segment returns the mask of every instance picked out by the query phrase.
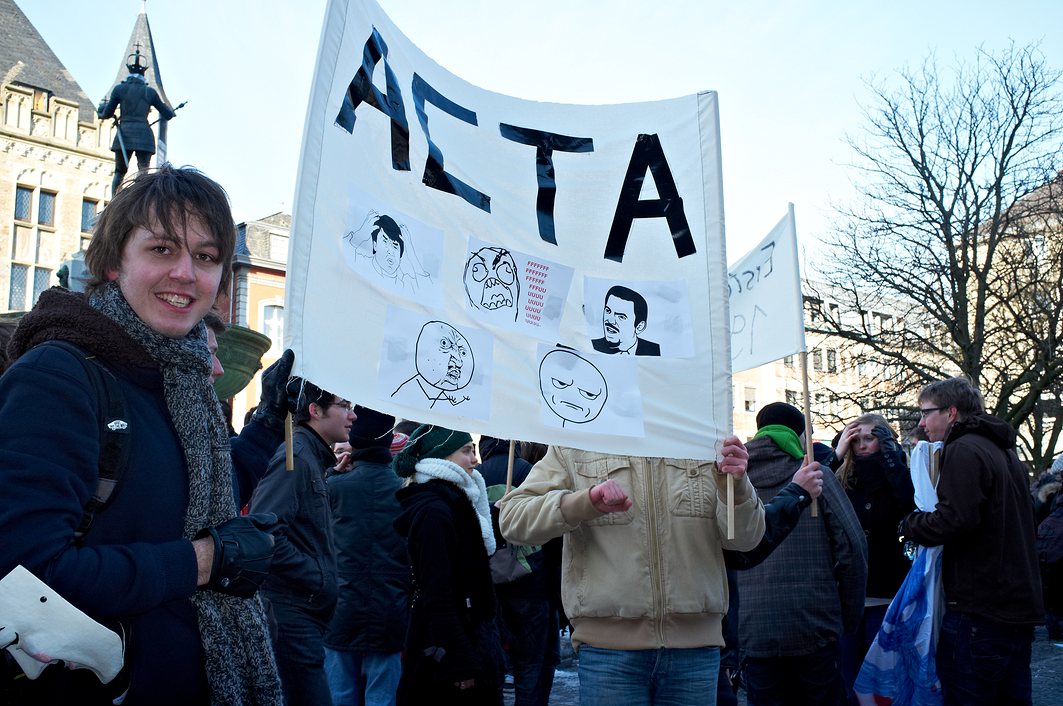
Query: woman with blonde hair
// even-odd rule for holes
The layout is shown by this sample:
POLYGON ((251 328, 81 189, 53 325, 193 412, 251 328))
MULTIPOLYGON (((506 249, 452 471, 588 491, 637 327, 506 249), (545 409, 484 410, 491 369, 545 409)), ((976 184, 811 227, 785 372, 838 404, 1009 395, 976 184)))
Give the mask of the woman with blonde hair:
POLYGON ((867 538, 868 552, 868 576, 864 615, 856 635, 844 637, 842 641, 842 666, 850 691, 863 658, 877 633, 888 606, 908 572, 910 565, 897 538, 897 524, 914 509, 914 491, 905 456, 897 441, 897 434, 882 415, 870 413, 862 415, 847 425, 840 435, 831 466, 854 508, 867 538))

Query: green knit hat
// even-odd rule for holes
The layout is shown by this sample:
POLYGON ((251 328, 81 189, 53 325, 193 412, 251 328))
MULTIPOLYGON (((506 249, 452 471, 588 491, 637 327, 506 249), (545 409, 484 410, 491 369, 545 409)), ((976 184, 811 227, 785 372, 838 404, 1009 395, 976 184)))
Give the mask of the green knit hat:
POLYGON ((413 431, 406 446, 392 461, 393 468, 399 477, 409 477, 414 474, 417 462, 425 458, 445 458, 473 440, 467 432, 450 430, 444 427, 427 424, 423 424, 413 431))

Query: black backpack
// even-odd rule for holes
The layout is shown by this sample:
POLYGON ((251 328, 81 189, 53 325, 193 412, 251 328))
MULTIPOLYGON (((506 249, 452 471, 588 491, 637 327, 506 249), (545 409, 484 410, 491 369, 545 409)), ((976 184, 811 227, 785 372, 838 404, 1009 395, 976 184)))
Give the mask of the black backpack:
POLYGON ((91 527, 97 514, 105 509, 114 499, 129 461, 131 424, 126 412, 125 397, 114 373, 101 361, 75 345, 63 340, 50 340, 39 345, 61 348, 69 352, 81 363, 94 390, 97 402, 100 442, 97 486, 93 496, 85 506, 81 520, 75 532, 75 541, 80 542, 91 527))

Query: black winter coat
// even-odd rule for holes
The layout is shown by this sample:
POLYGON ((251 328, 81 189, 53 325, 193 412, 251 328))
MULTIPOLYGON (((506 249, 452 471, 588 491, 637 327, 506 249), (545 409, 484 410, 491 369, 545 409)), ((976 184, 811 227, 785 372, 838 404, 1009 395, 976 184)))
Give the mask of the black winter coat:
POLYGON ((354 461, 349 471, 328 477, 329 498, 332 511, 339 589, 337 607, 324 639, 325 645, 333 649, 392 653, 401 651, 405 639, 409 617, 410 570, 405 538, 399 535, 393 524, 402 511, 395 494, 402 482, 389 463, 354 461))
POLYGON ((898 539, 897 530, 899 523, 915 509, 913 484, 902 452, 898 449, 893 453, 877 453, 865 458, 856 458, 846 491, 867 538, 868 548, 868 572, 867 597, 893 598, 912 565, 903 554, 903 546, 898 539))
POLYGON ((414 591, 401 680, 398 692, 398 704, 417 705, 432 703, 500 704, 501 648, 495 623, 495 602, 487 554, 473 506, 461 490, 441 479, 406 486, 396 493, 404 512, 395 525, 400 534, 407 537, 413 576, 414 591), (475 689, 459 690, 454 683, 475 679, 475 689))
POLYGON ((945 440, 938 491, 938 504, 933 512, 911 514, 906 522, 905 534, 924 546, 942 545, 942 580, 947 609, 976 615, 990 621, 1007 624, 1036 625, 1043 620, 1043 607, 1035 542, 1034 515, 1027 472, 1014 451, 1016 432, 1006 421, 986 414, 979 414, 955 424, 945 440))
POLYGON ((282 443, 270 463, 268 471, 255 490, 250 503, 251 512, 274 512, 285 525, 284 532, 287 541, 277 545, 269 575, 263 585, 262 590, 310 600, 325 613, 331 615, 337 592, 336 566, 331 513, 325 476, 326 470, 335 464, 336 458, 328 444, 308 426, 298 425, 293 432, 293 448, 294 470, 286 471, 286 448, 282 443))

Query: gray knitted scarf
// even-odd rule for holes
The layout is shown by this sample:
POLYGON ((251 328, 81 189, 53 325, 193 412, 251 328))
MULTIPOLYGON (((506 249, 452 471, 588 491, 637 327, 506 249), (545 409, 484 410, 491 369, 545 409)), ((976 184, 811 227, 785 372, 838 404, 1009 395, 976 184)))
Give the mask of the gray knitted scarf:
MULTIPOLYGON (((211 366, 204 325, 200 322, 185 338, 175 339, 158 334, 137 316, 125 299, 116 283, 112 282, 97 288, 89 298, 90 305, 114 321, 156 361, 163 375, 164 394, 169 414, 184 453, 189 479, 189 500, 183 535, 191 540, 202 528, 214 526, 236 516, 228 433, 210 378, 211 366)), ((196 608, 213 706, 282 705, 283 699, 264 609, 260 598, 243 599, 208 590, 199 590, 190 598, 196 608)))

